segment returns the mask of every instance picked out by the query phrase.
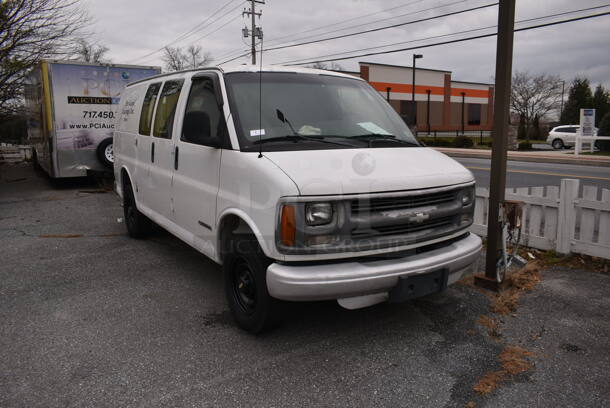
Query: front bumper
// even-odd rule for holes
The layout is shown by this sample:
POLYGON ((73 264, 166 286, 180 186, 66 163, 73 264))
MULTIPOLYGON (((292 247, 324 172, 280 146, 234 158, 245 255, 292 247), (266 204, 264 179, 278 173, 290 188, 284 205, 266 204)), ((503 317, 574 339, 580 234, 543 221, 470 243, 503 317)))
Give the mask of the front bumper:
POLYGON ((444 269, 448 271, 448 286, 460 278, 464 270, 472 264, 480 254, 482 242, 478 236, 469 233, 469 235, 444 247, 419 254, 396 259, 375 260, 368 262, 344 262, 319 265, 290 265, 274 263, 267 268, 267 285, 269 294, 278 299, 292 301, 309 301, 347 298, 376 293, 388 292, 397 285, 399 277, 426 273, 444 269))

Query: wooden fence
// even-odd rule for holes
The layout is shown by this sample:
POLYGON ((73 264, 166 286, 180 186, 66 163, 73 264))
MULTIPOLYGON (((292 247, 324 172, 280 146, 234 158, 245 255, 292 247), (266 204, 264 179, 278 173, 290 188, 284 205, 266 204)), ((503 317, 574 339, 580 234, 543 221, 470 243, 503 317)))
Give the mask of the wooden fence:
MULTIPOLYGON (((579 180, 573 179, 562 179, 560 187, 555 186, 514 188, 506 190, 506 199, 524 202, 521 232, 521 243, 526 246, 546 250, 554 250, 562 254, 577 253, 610 259, 610 190, 601 188, 601 194, 596 186, 584 186, 580 195, 579 180)), ((482 236, 486 236, 489 199, 489 191, 485 188, 476 188, 476 210, 471 231, 482 236)))

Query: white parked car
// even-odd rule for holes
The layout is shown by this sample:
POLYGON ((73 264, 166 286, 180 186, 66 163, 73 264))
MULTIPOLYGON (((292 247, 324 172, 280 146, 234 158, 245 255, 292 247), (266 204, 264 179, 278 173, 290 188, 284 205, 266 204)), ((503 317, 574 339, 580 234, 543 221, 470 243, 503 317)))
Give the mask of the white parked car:
MULTIPOLYGON (((563 125, 552 128, 549 133, 547 139, 547 143, 551 145, 555 149, 561 149, 565 148, 574 147, 575 143, 575 139, 577 134, 580 130, 580 125, 563 125)), ((597 136, 598 129, 596 127, 594 130, 594 136, 597 136)), ((587 140, 583 140, 588 144, 591 141, 587 140)))
POLYGON ((114 138, 116 188, 123 201, 127 231, 134 238, 143 238, 150 230, 152 221, 223 266, 226 298, 238 326, 256 333, 277 322, 282 301, 306 301, 335 299, 346 308, 358 308, 385 301, 400 301, 440 291, 458 280, 480 254, 481 238, 468 232, 474 216, 474 178, 470 171, 451 158, 419 144, 401 118, 367 82, 351 76, 320 70, 275 66, 264 68, 261 74, 257 67, 241 66, 232 69, 212 68, 161 75, 130 84, 123 93, 114 138))

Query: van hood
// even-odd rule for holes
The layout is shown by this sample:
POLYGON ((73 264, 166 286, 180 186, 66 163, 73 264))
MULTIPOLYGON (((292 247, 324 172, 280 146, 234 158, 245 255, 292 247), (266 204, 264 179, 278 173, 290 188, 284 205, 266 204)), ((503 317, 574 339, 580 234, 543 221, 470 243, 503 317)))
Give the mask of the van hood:
POLYGON ((395 191, 439 187, 469 182, 474 180, 472 173, 456 161, 433 149, 422 147, 399 148, 349 149, 267 152, 263 154, 280 168, 294 181, 302 195, 327 195, 350 194, 395 191))

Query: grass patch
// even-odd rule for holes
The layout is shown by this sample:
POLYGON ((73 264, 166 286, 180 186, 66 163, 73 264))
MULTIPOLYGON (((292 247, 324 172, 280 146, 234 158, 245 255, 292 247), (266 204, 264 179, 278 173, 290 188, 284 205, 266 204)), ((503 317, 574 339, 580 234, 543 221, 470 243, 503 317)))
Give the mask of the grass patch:
POLYGON ((538 254, 540 261, 546 266, 559 266, 587 270, 600 273, 610 273, 610 260, 586 255, 579 255, 575 254, 565 255, 560 254, 554 251, 545 251, 538 254))
POLYGON ((588 152, 580 153, 581 155, 585 155, 602 156, 610 156, 610 152, 606 151, 599 151, 597 152, 588 152))

